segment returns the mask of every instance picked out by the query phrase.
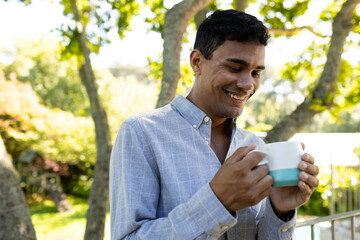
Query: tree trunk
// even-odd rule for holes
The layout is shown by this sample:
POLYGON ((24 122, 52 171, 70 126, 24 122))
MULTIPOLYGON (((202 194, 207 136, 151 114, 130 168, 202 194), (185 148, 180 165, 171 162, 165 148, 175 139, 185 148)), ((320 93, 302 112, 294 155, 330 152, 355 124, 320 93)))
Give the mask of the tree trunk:
POLYGON ((183 1, 175 5, 165 13, 163 32, 163 37, 164 41, 163 46, 164 49, 163 54, 163 73, 161 89, 156 107, 160 107, 165 105, 170 102, 175 97, 177 86, 180 76, 180 54, 183 37, 183 35, 189 22, 195 15, 198 12, 214 0, 183 0, 183 1))
POLYGON ((0 239, 14 240, 17 239, 36 239, 36 236, 34 228, 32 224, 30 213, 25 198, 24 194, 20 187, 16 171, 13 166, 11 156, 7 152, 0 134, 0 207, 0 239))
POLYGON ((206 19, 206 15, 208 11, 208 8, 206 7, 202 9, 197 13, 196 14, 194 17, 195 24, 197 29, 198 29, 201 23, 206 19))
POLYGON ((93 181, 88 202, 89 206, 87 213, 87 221, 84 239, 92 239, 101 240, 104 238, 105 220, 108 207, 109 193, 109 188, 108 184, 109 180, 109 163, 112 146, 109 126, 106 113, 101 103, 98 93, 98 89, 95 78, 90 59, 90 51, 87 45, 84 29, 80 29, 81 23, 76 1, 77 0, 71 0, 72 9, 77 26, 77 33, 80 46, 84 59, 84 61, 80 69, 80 78, 86 89, 90 101, 92 116, 95 127, 97 152, 95 168, 94 167, 93 181))
POLYGON ((236 10, 240 11, 245 12, 245 10, 247 6, 247 0, 236 0, 236 10))
POLYGON ((333 87, 338 78, 341 64, 341 57, 346 38, 354 26, 351 23, 355 8, 359 4, 360 0, 347 0, 343 5, 340 11, 334 19, 333 26, 333 33, 331 39, 326 62, 318 83, 316 87, 309 96, 305 98, 304 102, 298 106, 294 112, 282 119, 282 121, 275 125, 273 129, 268 132, 264 142, 285 141, 292 137, 295 133, 300 131, 303 127, 309 123, 315 115, 331 107, 333 103, 333 95, 334 89, 333 87))

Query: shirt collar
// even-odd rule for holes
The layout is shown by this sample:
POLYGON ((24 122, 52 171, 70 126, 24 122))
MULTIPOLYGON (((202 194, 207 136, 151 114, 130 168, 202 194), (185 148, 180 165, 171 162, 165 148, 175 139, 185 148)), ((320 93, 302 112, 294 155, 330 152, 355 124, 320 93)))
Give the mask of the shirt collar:
POLYGON ((206 114, 191 102, 187 99, 181 95, 177 95, 171 103, 172 108, 176 111, 186 120, 195 128, 199 128, 203 121, 206 116, 206 114))
MULTIPOLYGON (((177 95, 173 100, 171 103, 172 108, 176 111, 184 118, 195 128, 199 128, 205 119, 205 117, 207 117, 205 113, 195 105, 187 99, 181 95, 177 95)), ((233 118, 232 120, 234 125, 236 126, 236 122, 237 118, 233 118)))

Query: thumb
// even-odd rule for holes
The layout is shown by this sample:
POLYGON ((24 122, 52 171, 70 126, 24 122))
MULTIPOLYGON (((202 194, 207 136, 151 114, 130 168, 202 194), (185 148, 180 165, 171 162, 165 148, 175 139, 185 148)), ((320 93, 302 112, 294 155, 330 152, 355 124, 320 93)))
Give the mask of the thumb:
POLYGON ((230 164, 230 165, 235 163, 243 159, 248 153, 256 148, 256 144, 254 143, 253 143, 248 146, 244 147, 239 147, 234 153, 234 154, 229 157, 225 162, 225 164, 230 164))

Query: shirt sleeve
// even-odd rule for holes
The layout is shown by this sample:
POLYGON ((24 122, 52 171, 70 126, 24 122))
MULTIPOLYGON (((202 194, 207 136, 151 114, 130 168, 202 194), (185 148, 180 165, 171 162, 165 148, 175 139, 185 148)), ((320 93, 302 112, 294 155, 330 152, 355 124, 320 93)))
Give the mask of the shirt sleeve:
POLYGON ((141 128, 136 121, 125 121, 122 125, 120 129, 112 151, 110 165, 110 204, 111 226, 111 239, 177 239, 181 240, 192 239, 217 239, 231 227, 237 223, 236 216, 231 215, 221 203, 215 195, 207 183, 202 187, 186 202, 179 205, 169 212, 167 217, 157 218, 157 207, 159 203, 160 187, 159 173, 153 155, 149 141, 145 139, 141 133, 141 128))
POLYGON ((258 224, 258 239, 261 240, 274 239, 285 240, 289 240, 293 239, 295 229, 296 225, 296 221, 297 211, 293 209, 293 214, 291 219, 289 221, 285 222, 278 218, 273 209, 270 202, 269 198, 266 198, 264 206, 264 213, 261 218, 258 224))

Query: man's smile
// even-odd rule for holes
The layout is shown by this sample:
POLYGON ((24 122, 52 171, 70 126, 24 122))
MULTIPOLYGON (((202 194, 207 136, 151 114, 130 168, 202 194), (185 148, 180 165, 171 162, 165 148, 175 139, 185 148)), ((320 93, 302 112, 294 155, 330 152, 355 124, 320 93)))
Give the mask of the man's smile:
POLYGON ((241 104, 241 103, 245 102, 248 97, 248 95, 247 94, 243 95, 245 94, 239 94, 232 91, 232 92, 225 90, 225 91, 227 94, 231 99, 231 100, 237 104, 241 104))

